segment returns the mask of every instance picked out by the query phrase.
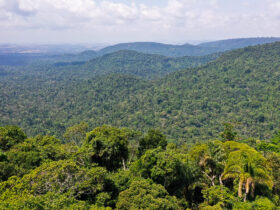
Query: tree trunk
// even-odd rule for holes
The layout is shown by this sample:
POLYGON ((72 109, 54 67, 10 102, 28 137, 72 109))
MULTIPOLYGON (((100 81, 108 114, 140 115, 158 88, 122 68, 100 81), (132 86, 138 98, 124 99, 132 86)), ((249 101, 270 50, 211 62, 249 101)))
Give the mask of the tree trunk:
POLYGON ((247 194, 248 195, 246 192, 243 200, 243 202, 246 202, 247 198, 247 194))
POLYGON ((222 175, 220 175, 219 178, 219 182, 221 186, 223 186, 222 175))
POLYGON ((238 197, 241 198, 242 198, 242 192, 243 184, 243 180, 244 179, 240 178, 238 190, 238 197))
POLYGON ((123 159, 122 158, 123 170, 126 170, 125 160, 123 159))
POLYGON ((211 177, 212 176, 209 176, 206 172, 202 171, 202 174, 203 172, 210 181, 212 186, 215 186, 215 180, 216 176, 215 175, 211 177))
POLYGON ((216 176, 210 178, 212 186, 215 186, 215 181, 214 183, 215 177, 216 176))
POLYGON ((250 177, 248 178, 247 179, 245 185, 245 193, 244 202, 245 202, 250 191, 250 187, 252 184, 253 179, 250 177))
POLYGON ((252 198, 254 198, 255 184, 256 183, 252 182, 251 187, 251 193, 250 193, 252 198))

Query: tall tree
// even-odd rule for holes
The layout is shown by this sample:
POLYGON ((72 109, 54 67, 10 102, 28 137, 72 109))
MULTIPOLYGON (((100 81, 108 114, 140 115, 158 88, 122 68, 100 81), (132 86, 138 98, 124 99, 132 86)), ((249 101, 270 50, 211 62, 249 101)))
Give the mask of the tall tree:
POLYGON ((130 133, 125 129, 121 129, 105 125, 104 126, 96 128, 92 131, 88 133, 83 148, 86 150, 90 157, 90 161, 97 163, 101 166, 105 167, 109 170, 115 170, 123 166, 124 169, 126 169, 125 163, 128 157, 128 141, 130 133))
POLYGON ((234 141, 236 138, 237 134, 238 133, 234 131, 234 126, 230 123, 225 123, 224 126, 225 126, 224 131, 219 135, 221 136, 223 141, 234 141))
POLYGON ((237 180, 238 180, 238 197, 241 198, 243 197, 244 201, 246 201, 249 193, 251 193, 251 196, 254 197, 254 190, 257 183, 265 185, 271 189, 273 185, 273 182, 271 174, 271 169, 268 164, 267 160, 258 152, 252 148, 245 144, 235 142, 231 141, 227 141, 225 145, 229 151, 228 157, 222 178, 227 179, 231 178, 237 180))
POLYGON ((139 156, 140 156, 145 153, 145 151, 149 149, 153 149, 158 147, 161 146, 164 150, 167 145, 167 143, 166 136, 162 134, 159 130, 155 129, 150 129, 146 135, 141 139, 140 139, 138 151, 139 156))
POLYGON ((0 127, 0 149, 4 151, 6 151, 10 149, 13 146, 24 141, 27 137, 25 133, 22 130, 22 129, 16 126, 6 126, 4 127, 0 127))
POLYGON ((221 177, 224 168, 226 155, 225 156, 225 152, 223 148, 222 142, 218 141, 210 141, 209 143, 205 144, 198 145, 193 147, 190 152, 190 155, 194 160, 200 168, 201 172, 206 180, 209 180, 211 186, 216 186, 217 182, 221 185, 223 185, 221 177))
POLYGON ((81 124, 75 125, 66 129, 66 131, 63 136, 67 141, 68 142, 72 142, 77 145, 81 145, 83 140, 85 139, 87 130, 88 128, 88 124, 84 122, 79 123, 81 124))
POLYGON ((160 184, 155 184, 148 180, 143 179, 141 180, 137 180, 132 182, 130 188, 120 193, 118 201, 116 205, 117 209, 129 210, 130 209, 165 209, 172 210, 183 209, 179 205, 178 200, 174 197, 170 196, 163 186, 159 185, 160 184))

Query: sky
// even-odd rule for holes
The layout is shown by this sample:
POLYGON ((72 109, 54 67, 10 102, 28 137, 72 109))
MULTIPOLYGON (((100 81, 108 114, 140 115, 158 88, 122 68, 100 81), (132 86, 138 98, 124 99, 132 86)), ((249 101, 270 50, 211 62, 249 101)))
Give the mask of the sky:
POLYGON ((205 41, 244 37, 280 37, 280 0, 129 0, 11 0, 0 0, 0 43, 46 43, 50 44, 67 43, 75 44, 84 43, 113 43, 143 41, 153 41, 167 43, 180 43, 200 41, 205 41))

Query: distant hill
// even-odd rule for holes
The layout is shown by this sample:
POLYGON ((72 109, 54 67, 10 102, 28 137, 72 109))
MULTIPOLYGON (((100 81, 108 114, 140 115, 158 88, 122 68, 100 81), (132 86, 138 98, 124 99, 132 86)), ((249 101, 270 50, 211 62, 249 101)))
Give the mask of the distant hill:
POLYGON ((90 45, 84 44, 1 44, 0 42, 0 54, 43 54, 47 55, 70 54, 77 54, 83 51, 88 50, 98 50, 104 47, 106 45, 100 44, 96 44, 90 45))
MULTIPOLYGON (((81 62, 85 62, 91 59, 123 50, 135 51, 148 54, 154 54, 172 57, 197 56, 203 56, 235 49, 240 48, 279 41, 280 41, 280 38, 242 38, 238 39, 233 39, 202 43, 198 45, 185 44, 183 45, 176 45, 166 44, 151 42, 145 42, 123 43, 111 46, 106 47, 98 51, 91 50, 87 50, 80 53, 71 53, 72 48, 69 45, 69 53, 63 48, 64 51, 57 51, 61 53, 52 54, 48 53, 23 53, 26 51, 14 51, 18 53, 11 53, 14 48, 9 46, 1 45, 0 48, 0 65, 16 66, 43 63, 60 63, 60 65, 68 65, 72 63, 81 62), (1 49, 4 50, 1 54, 1 49)), ((48 45, 44 47, 48 49, 48 45)), ((53 46, 49 46, 50 49, 53 46)))
POLYGON ((89 50, 90 51, 85 51, 81 53, 73 54, 57 54, 51 55, 53 54, 35 53, 0 53, 0 65, 13 66, 23 66, 35 64, 47 64, 47 63, 51 64, 51 63, 80 62, 87 61, 93 58, 98 56, 98 55, 95 51, 89 50))
POLYGON ((217 41, 212 42, 208 42, 197 45, 183 44, 185 45, 174 45, 166 44, 151 42, 144 42, 124 43, 106 47, 97 52, 99 55, 103 55, 109 53, 115 52, 121 50, 132 50, 145 53, 154 54, 158 54, 162 55, 175 57, 186 56, 201 56, 219 52, 223 52, 229 50, 262 44, 280 41, 280 38, 242 38, 238 39, 233 39, 217 41))
POLYGON ((233 49, 243 48, 249 46, 254 46, 256 45, 270 43, 280 41, 280 38, 274 38, 276 37, 268 38, 264 38, 260 37, 262 38, 245 38, 233 39, 223 40, 211 42, 207 42, 197 45, 201 47, 211 48, 215 48, 220 51, 232 50, 233 49))
POLYGON ((175 57, 186 56, 201 56, 217 52, 215 49, 204 47, 197 46, 188 44, 182 45, 174 45, 166 44, 151 42, 136 42, 134 43, 124 43, 111 46, 102 49, 97 53, 102 55, 114 52, 121 50, 132 50, 144 53, 154 54, 158 54, 162 55, 175 57))
POLYGON ((192 67, 196 67, 200 65, 205 64, 215 59, 220 55, 214 54, 206 56, 192 57, 188 56, 176 58, 161 56, 163 55, 147 54, 129 50, 123 50, 116 52, 112 53, 99 57, 93 59, 87 62, 81 69, 87 70, 90 75, 96 74, 97 75, 102 75, 110 73, 118 73, 138 76, 147 79, 154 79, 159 78, 171 72, 192 67))

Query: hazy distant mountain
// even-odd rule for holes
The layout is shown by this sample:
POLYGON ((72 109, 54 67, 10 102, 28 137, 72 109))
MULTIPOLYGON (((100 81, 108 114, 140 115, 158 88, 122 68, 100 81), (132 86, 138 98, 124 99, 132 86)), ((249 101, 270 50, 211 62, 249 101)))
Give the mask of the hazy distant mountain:
POLYGON ((158 54, 162 55, 175 57, 186 56, 201 56, 219 52, 223 52, 229 50, 262 44, 280 41, 280 38, 242 38, 238 39, 233 39, 225 40, 210 42, 202 43, 198 45, 185 44, 183 45, 174 45, 166 44, 151 42, 145 42, 123 43, 106 47, 97 52, 102 55, 114 52, 121 50, 132 50, 145 53, 154 54, 158 54))
POLYGON ((280 38, 241 38, 237 39, 232 39, 209 42, 202 43, 198 45, 185 44, 183 45, 175 45, 152 42, 145 42, 123 43, 106 47, 96 52, 101 47, 92 45, 91 48, 87 46, 73 45, 23 45, 1 44, 0 47, 0 65, 25 65, 44 61, 45 62, 76 62, 87 61, 93 58, 116 52, 122 50, 131 50, 144 53, 162 55, 171 57, 194 56, 202 56, 234 49, 279 41, 280 41, 280 38), (78 53, 79 51, 83 52, 78 53), (91 50, 84 50, 89 49, 91 50))
POLYGON ((217 50, 210 48, 206 47, 202 47, 188 44, 180 45, 174 45, 166 44, 151 42, 136 42, 134 43, 124 43, 111 46, 102 49, 97 53, 102 54, 106 54, 114 52, 121 50, 132 50, 144 53, 154 54, 158 54, 168 56, 178 57, 183 56, 201 56, 217 52, 217 50))
POLYGON ((0 53, 0 65, 15 66, 20 66, 38 63, 58 63, 58 65, 64 65, 65 63, 80 62, 85 62, 93 58, 98 56, 97 52, 96 52, 92 50, 87 50, 89 51, 84 51, 80 53, 76 54, 65 53, 61 54, 56 54, 34 53, 0 53))
POLYGON ((104 47, 104 45, 90 45, 62 44, 0 44, 0 54, 11 54, 15 53, 24 54, 36 54, 34 53, 41 54, 66 54, 64 53, 70 54, 74 54, 87 50, 98 50, 104 47))
MULTIPOLYGON (((195 56, 203 56, 239 48, 280 41, 280 38, 242 38, 238 39, 232 39, 209 42, 202 43, 198 45, 185 44, 183 45, 174 45, 151 42, 144 42, 124 43, 106 47, 98 51, 88 50, 78 53, 71 53, 76 50, 81 50, 80 46, 70 45, 69 46, 63 45, 46 45, 36 46, 37 48, 31 47, 33 46, 26 47, 14 45, 0 45, 0 65, 4 65, 15 66, 31 64, 41 62, 54 63, 58 63, 59 66, 68 65, 67 63, 85 62, 91 59, 123 50, 135 51, 148 54, 154 54, 172 57, 195 56), (51 54, 49 50, 56 52, 56 54, 51 54), (38 52, 33 49, 39 49, 38 52)), ((127 59, 123 57, 122 59, 127 59)))
POLYGON ((224 40, 209 42, 202 43, 197 46, 209 48, 215 48, 220 51, 233 50, 231 49, 243 48, 248 46, 252 46, 262 44, 270 43, 278 41, 280 41, 280 38, 273 37, 271 38, 244 38, 232 39, 224 40))

